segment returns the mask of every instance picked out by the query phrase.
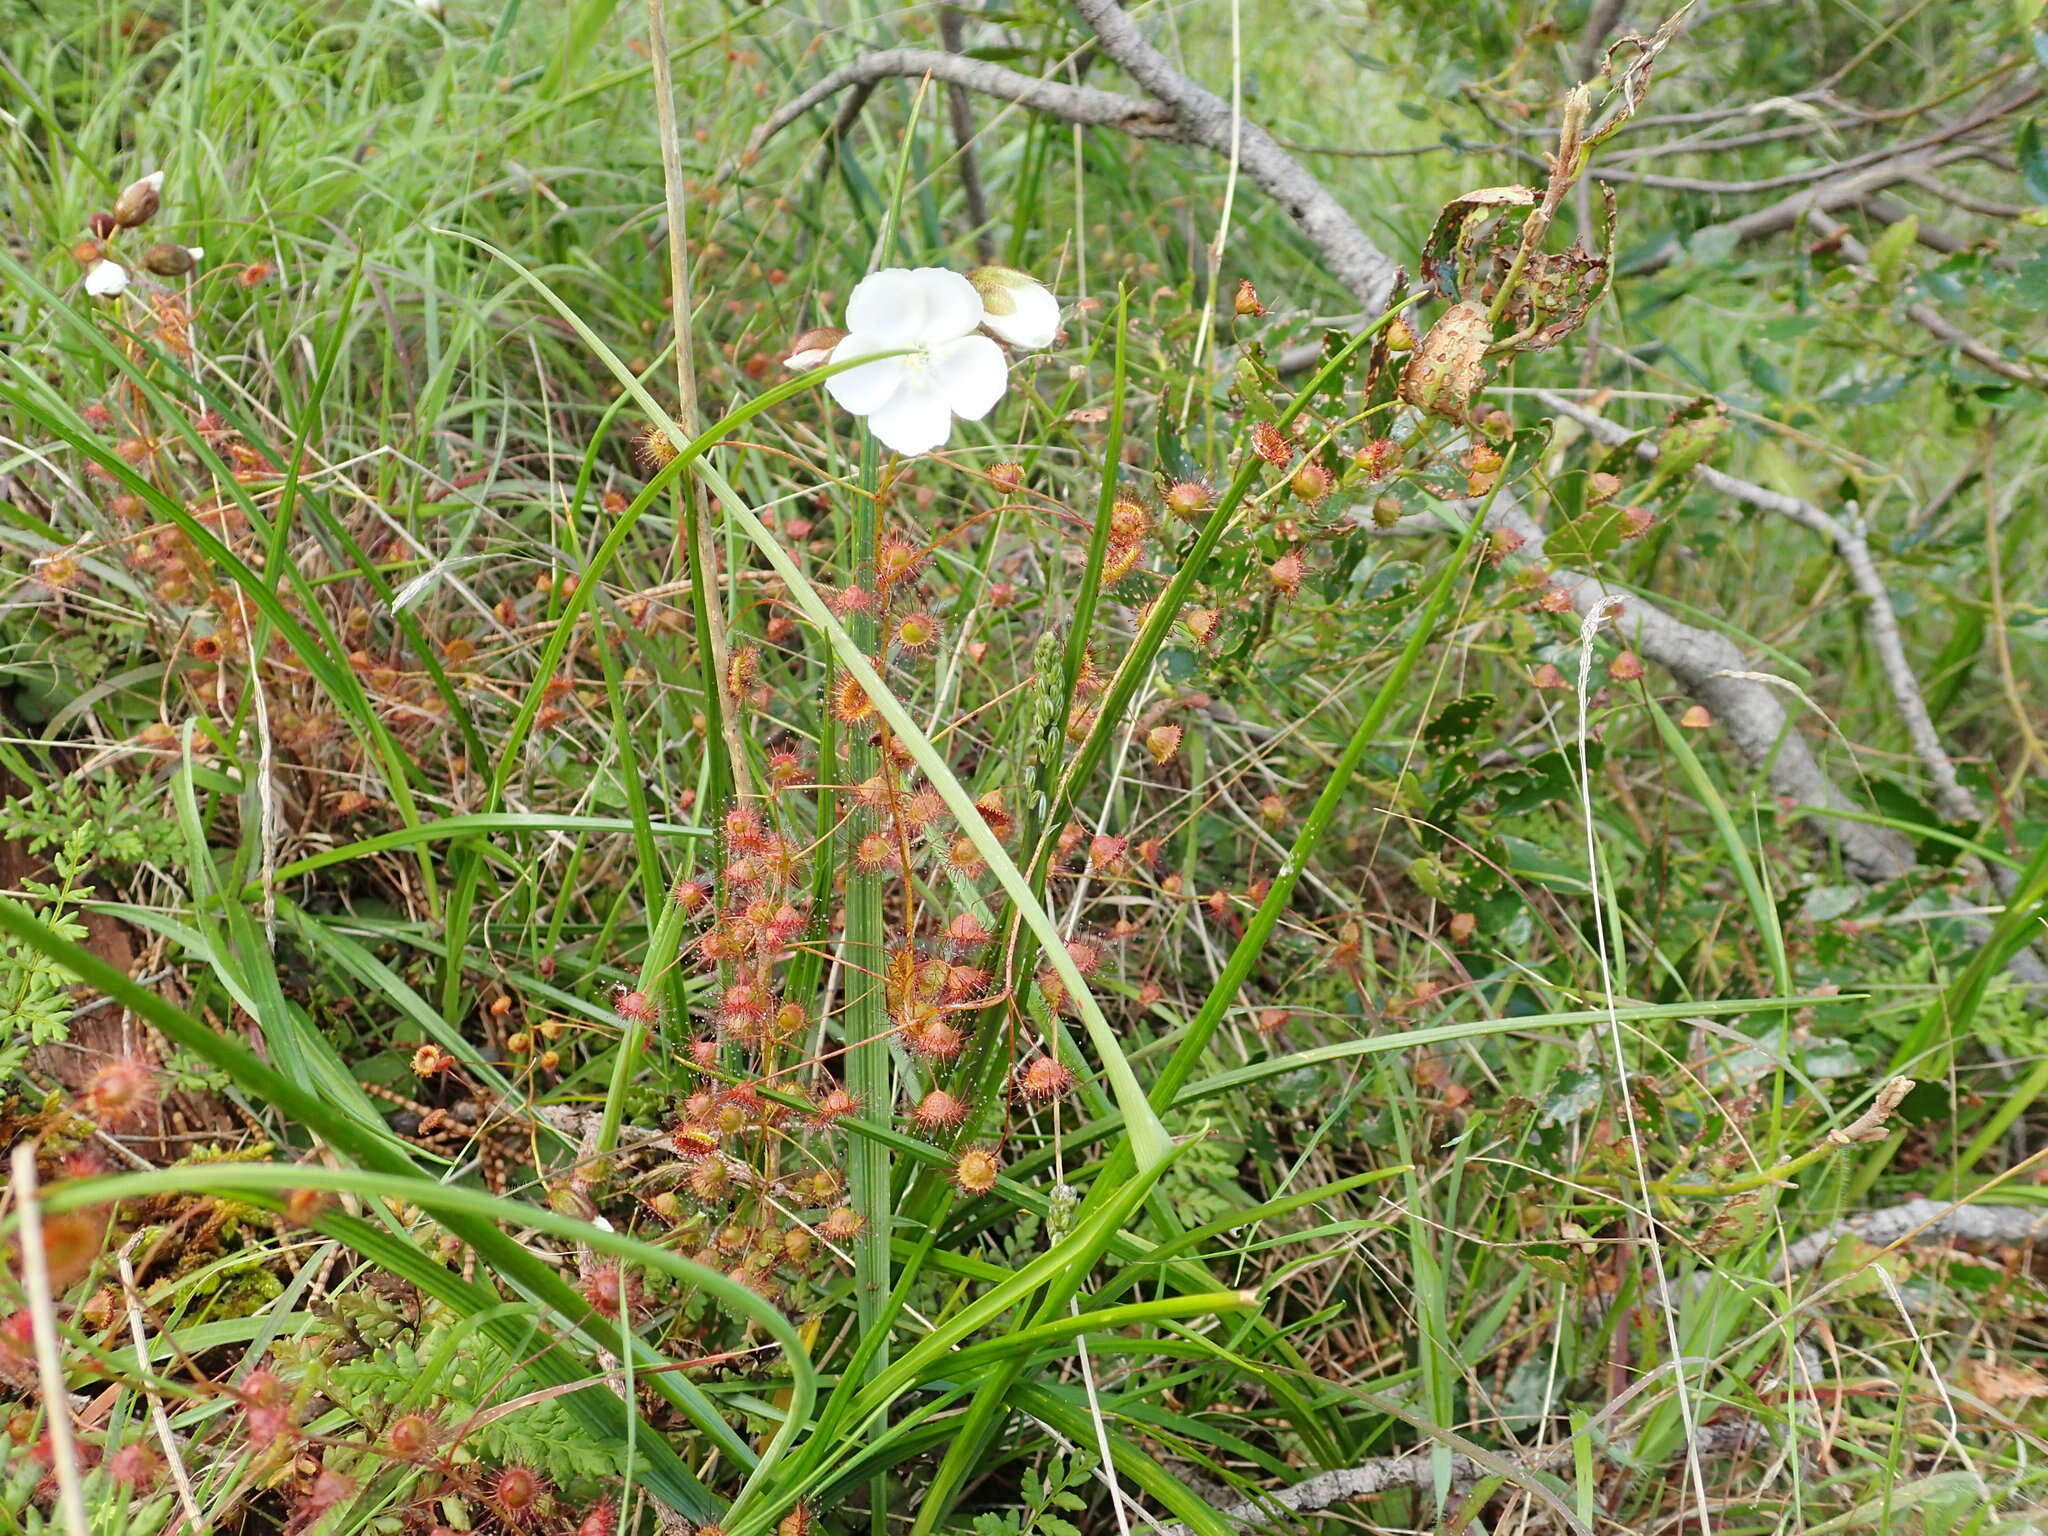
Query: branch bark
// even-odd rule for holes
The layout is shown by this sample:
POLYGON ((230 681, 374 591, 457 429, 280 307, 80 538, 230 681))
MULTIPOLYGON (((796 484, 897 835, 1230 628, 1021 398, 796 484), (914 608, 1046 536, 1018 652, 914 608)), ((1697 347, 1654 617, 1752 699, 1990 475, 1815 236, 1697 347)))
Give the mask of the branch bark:
MULTIPOLYGON (((1862 809, 1829 778, 1792 722, 1777 692, 1735 643, 1722 634, 1686 624, 1640 594, 1617 588, 1593 574, 1557 567, 1550 571, 1552 585, 1563 591, 1581 618, 1615 598, 1622 604, 1614 626, 1638 653, 1662 666, 1709 711, 1745 760, 1763 769, 1774 793, 1794 804, 1857 812, 1862 809)), ((1884 883, 1913 867, 1913 852, 1904 840, 1884 828, 1838 818, 1828 830, 1849 872, 1868 883, 1884 883)), ((1548 565, 1544 531, 1511 493, 1496 493, 1487 516, 1488 528, 1518 538, 1517 557, 1548 565)))
MULTIPOLYGON (((1888 1247, 1906 1241, 1958 1240, 2015 1244, 2048 1240, 2048 1209, 2025 1206, 1952 1205, 1923 1198, 1837 1222, 1788 1246, 1777 1273, 1782 1280, 1820 1265, 1843 1236, 1852 1235, 1873 1246, 1888 1247)), ((1241 1528, 1275 1520, 1282 1512, 1307 1513, 1397 1489, 1423 1491, 1434 1487, 1434 1460, 1426 1449, 1316 1474, 1299 1482, 1216 1511, 1224 1521, 1241 1528)), ((1762 1439, 1754 1420, 1704 1425, 1684 1452, 1707 1456, 1734 1454, 1762 1439)), ((1575 1453, 1573 1441, 1502 1458, 1525 1470, 1546 1471, 1568 1463, 1575 1453)), ((1465 1489, 1499 1473, 1465 1456, 1452 1457, 1452 1487, 1465 1489)), ((1626 1439, 1597 1447, 1602 1454, 1627 1458, 1631 1443, 1626 1439)), ((1186 1526, 1165 1527, 1163 1536, 1188 1536, 1186 1526)))
POLYGON ((1075 0, 1076 7, 1095 31, 1102 52, 1170 111, 1184 139, 1228 157, 1235 138, 1239 164, 1268 194, 1277 200, 1325 259, 1330 274, 1371 313, 1378 314, 1392 298, 1398 265, 1383 253, 1320 181, 1296 162, 1261 125, 1235 116, 1226 101, 1195 82, 1149 43, 1116 0, 1075 0))
MULTIPOLYGON (((1907 655, 1888 593, 1860 527, 1827 513, 1810 502, 1765 488, 1702 465, 1693 470, 1695 480, 1731 499, 1793 521, 1827 539, 1845 565, 1858 592, 1867 602, 1865 617, 1874 649, 1910 741, 1933 783, 1935 808, 1945 820, 1974 824, 1981 815, 1974 798, 1961 782, 1929 713, 1907 655)), ((1610 446, 1624 446, 1638 434, 1562 395, 1539 389, 1534 396, 1542 405, 1580 424, 1596 439, 1610 446)), ((1652 463, 1659 457, 1656 445, 1644 439, 1635 444, 1636 455, 1652 463)))
POLYGON ((988 61, 942 51, 904 48, 876 51, 862 55, 824 77, 773 113, 752 136, 739 164, 750 164, 769 140, 813 108, 850 87, 869 87, 887 78, 929 76, 938 81, 1001 99, 1081 125, 1112 129, 1137 138, 1182 138, 1176 117, 1159 103, 1086 86, 1076 86, 1028 75, 988 61))

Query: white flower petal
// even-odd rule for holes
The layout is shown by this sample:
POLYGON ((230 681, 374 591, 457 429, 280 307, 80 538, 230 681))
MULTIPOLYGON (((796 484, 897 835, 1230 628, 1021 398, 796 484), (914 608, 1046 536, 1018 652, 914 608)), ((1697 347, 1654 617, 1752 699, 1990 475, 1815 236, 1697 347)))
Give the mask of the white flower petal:
POLYGON ((943 268, 919 268, 911 274, 918 282, 924 306, 924 327, 920 336, 928 342, 939 342, 971 334, 982 322, 985 316, 982 299, 970 281, 962 275, 943 268))
POLYGON ((897 346, 950 339, 970 333, 982 322, 982 299, 965 277, 945 269, 928 267, 915 269, 889 268, 871 274, 858 283, 849 298, 846 311, 846 330, 897 346))
MULTIPOLYGON (((856 415, 867 415, 883 406, 896 391, 905 373, 903 356, 884 356, 875 361, 828 377, 825 381, 826 390, 842 408, 856 415)), ((837 363, 879 352, 894 352, 895 346, 864 335, 850 334, 833 348, 830 361, 837 363)))
POLYGON ((1003 295, 1008 301, 1007 307, 993 303, 987 307, 982 322, 984 328, 1009 346, 1024 350, 1040 349, 1050 345, 1058 333, 1060 321, 1059 301, 1047 287, 1033 280, 1003 284, 1003 295))
POLYGON ((900 347, 914 343, 923 337, 925 316, 924 288, 917 273, 905 268, 888 268, 871 273, 857 284, 848 299, 845 317, 848 332, 871 339, 881 347, 900 347))
POLYGON ((868 417, 868 424, 877 439, 891 450, 907 457, 924 454, 944 444, 950 438, 953 412, 947 397, 930 376, 918 379, 908 378, 887 403, 868 417))
POLYGON ((954 413, 968 420, 979 420, 1001 399, 1008 383, 1008 368, 1000 348, 986 336, 974 334, 933 347, 930 376, 954 413))
POLYGON ((84 288, 88 294, 98 297, 110 297, 120 294, 129 284, 129 275, 126 268, 119 263, 108 259, 99 259, 89 268, 84 279, 84 288))

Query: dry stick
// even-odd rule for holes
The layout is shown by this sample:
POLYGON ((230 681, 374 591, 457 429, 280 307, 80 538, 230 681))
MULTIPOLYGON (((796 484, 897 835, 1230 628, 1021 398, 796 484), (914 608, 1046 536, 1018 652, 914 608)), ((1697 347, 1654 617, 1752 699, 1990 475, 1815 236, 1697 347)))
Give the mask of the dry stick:
MULTIPOLYGON (((693 318, 679 131, 675 115, 665 0, 648 0, 651 60, 664 181, 678 396, 677 421, 686 437, 694 438, 700 430, 699 399, 693 352, 693 318)), ((734 792, 743 796, 751 780, 730 685, 729 651, 723 607, 716 586, 718 563, 712 538, 709 501, 700 478, 693 473, 684 476, 694 510, 694 534, 688 554, 706 588, 705 635, 699 639, 710 651, 714 674, 710 686, 719 691, 720 721, 734 792)))
MULTIPOLYGON (((989 206, 979 170, 971 92, 964 86, 955 83, 948 88, 948 111, 958 150, 959 172, 970 221, 974 227, 977 258, 984 267, 996 259, 989 206)), ((949 54, 964 54, 963 23, 960 11, 953 3, 942 3, 938 9, 941 44, 949 54)))
MULTIPOLYGON (((1790 187, 1800 187, 1868 167, 1873 168, 1920 156, 2006 118, 2040 97, 2041 87, 2032 86, 1993 101, 1960 118, 1915 139, 1866 151, 1839 162, 1742 182, 1724 182, 1655 173, 1615 170, 1604 173, 1607 179, 1638 184, 1659 189, 1741 196, 1751 196, 1790 187)), ((1982 153, 1981 147, 1971 149, 1973 155, 1982 153)))
POLYGON ((1191 79, 1148 42, 1116 0, 1074 0, 1096 35, 1103 53, 1170 111, 1186 140, 1228 156, 1235 140, 1238 160, 1244 171, 1284 208, 1326 260, 1328 272, 1372 314, 1377 315, 1392 298, 1398 265, 1383 253, 1321 182, 1293 159, 1261 125, 1233 113, 1228 103, 1191 79))
MULTIPOLYGON (((753 135, 738 164, 748 165, 777 133, 824 101, 851 87, 871 88, 879 80, 898 77, 925 77, 1021 105, 1076 124, 1114 129, 1134 137, 1176 139, 1183 137, 1173 115, 1155 102, 1090 87, 1072 85, 1028 75, 991 62, 942 51, 905 48, 868 52, 827 75, 776 111, 753 135)), ((728 167, 726 177, 738 167, 728 167)))
MULTIPOLYGON (((1214 1511, 1223 1521, 1240 1527, 1275 1521, 1280 1512, 1308 1513, 1398 1489, 1428 1492, 1434 1485, 1434 1460, 1428 1453, 1380 1457, 1356 1466, 1320 1473, 1248 1501, 1214 1511)), ((1673 1454, 1711 1456, 1736 1453, 1760 1438, 1756 1424, 1747 1421, 1704 1426, 1673 1454)), ((1568 1464, 1574 1456, 1574 1444, 1568 1442, 1506 1459, 1524 1470, 1547 1471, 1568 1464)), ((1461 1492, 1501 1474, 1459 1454, 1451 1458, 1451 1487, 1461 1492)), ((1601 1453, 1624 1461, 1632 1456, 1633 1440, 1601 1448, 1601 1453)), ((1162 1528, 1159 1536, 1191 1536, 1188 1526, 1175 1525, 1162 1528)))
MULTIPOLYGON (((1861 205, 1877 192, 1894 185, 1912 182, 1917 176, 1951 163, 1980 157, 1983 152, 1974 146, 1952 146, 1921 155, 1907 156, 1855 169, 1817 186, 1801 190, 1747 214, 1695 232, 1690 241, 1724 235, 1738 245, 1788 231, 1819 213, 1861 205)), ((1657 272, 1679 257, 1678 242, 1673 241, 1628 269, 1628 275, 1638 277, 1657 272)))
MULTIPOLYGON (((1955 1205, 1921 1198, 1835 1223, 1788 1246, 1776 1275, 1781 1282, 1821 1265, 1845 1235, 1882 1249, 1909 1241, 1961 1240, 1988 1243, 2023 1243, 2048 1239, 2048 1209, 2030 1206, 1955 1205)), ((1325 1472, 1217 1512, 1228 1523, 1243 1526, 1271 1519, 1281 1510, 1304 1513, 1394 1490, 1426 1490, 1432 1486, 1433 1460, 1426 1452, 1378 1458, 1352 1467, 1325 1472)), ((1754 1421, 1704 1425, 1680 1452, 1704 1457, 1741 1451, 1761 1436, 1754 1421)), ((1570 1442, 1525 1453, 1514 1460, 1529 1470, 1547 1470, 1570 1462, 1574 1447, 1570 1442)), ((1453 1457, 1452 1486, 1465 1489, 1499 1474, 1464 1457, 1453 1457)), ((1631 1441, 1617 1439, 1599 1450, 1610 1458, 1630 1459, 1631 1441)), ((1188 1536, 1184 1526, 1169 1527, 1162 1536, 1188 1536)))
MULTIPOLYGON (((1905 649, 1889 596, 1860 526, 1835 517, 1803 499, 1773 491, 1702 465, 1691 471, 1697 482, 1731 499, 1793 521, 1827 539, 1847 567, 1856 590, 1867 600, 1866 616, 1872 643, 1910 741, 1934 784, 1936 809, 1946 821, 1975 824, 1980 814, 1975 799, 1960 781, 1926 706, 1905 649)), ((1538 389, 1533 396, 1545 407, 1582 425, 1595 439, 1611 447, 1627 446, 1638 434, 1560 394, 1538 389)), ((1635 443, 1636 455, 1653 463, 1660 457, 1656 445, 1646 439, 1635 443)))

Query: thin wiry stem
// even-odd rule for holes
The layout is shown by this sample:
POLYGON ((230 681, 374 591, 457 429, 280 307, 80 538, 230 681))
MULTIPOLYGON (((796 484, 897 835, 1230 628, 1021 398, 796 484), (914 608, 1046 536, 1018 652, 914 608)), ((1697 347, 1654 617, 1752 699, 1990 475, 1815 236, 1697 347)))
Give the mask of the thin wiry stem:
MULTIPOLYGON (((663 174, 678 398, 676 419, 686 439, 696 437, 699 427, 699 400, 693 353, 693 318, 683 173, 669 53, 665 0, 647 0, 651 37, 650 52, 663 174)), ((718 567, 711 535, 708 497, 696 475, 685 475, 691 510, 688 557, 694 567, 695 585, 705 594, 699 615, 704 630, 699 642, 708 648, 713 676, 707 679, 707 706, 716 710, 734 792, 745 793, 751 777, 729 689, 730 651, 722 607, 713 589, 718 567)))

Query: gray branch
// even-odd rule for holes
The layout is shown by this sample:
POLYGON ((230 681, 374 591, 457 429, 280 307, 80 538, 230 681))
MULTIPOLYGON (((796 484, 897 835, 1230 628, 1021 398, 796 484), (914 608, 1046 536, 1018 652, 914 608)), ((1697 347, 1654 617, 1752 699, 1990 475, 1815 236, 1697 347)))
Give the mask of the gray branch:
POLYGON ((1235 141, 1240 165, 1288 214, 1324 257, 1330 274, 1371 314, 1380 313, 1391 299, 1398 265, 1384 254, 1321 182, 1293 159, 1261 125, 1232 112, 1229 103, 1195 82, 1149 43, 1116 0, 1075 0, 1076 6, 1095 32, 1103 53, 1168 109, 1185 139, 1228 157, 1235 141))
MULTIPOLYGON (((2021 1243, 2048 1240, 2048 1207, 1952 1205, 1923 1198, 1837 1222, 1789 1246, 1779 1268, 1780 1280, 1819 1266, 1845 1235, 1882 1248, 1904 1241, 1965 1240, 1979 1242, 2021 1243)), ((1395 1490, 1426 1491, 1434 1487, 1434 1460, 1426 1449, 1324 1472, 1217 1511, 1229 1525, 1248 1527, 1275 1520, 1284 1512, 1307 1513, 1395 1490)), ((1689 1444, 1678 1449, 1704 1457, 1738 1453, 1761 1439, 1761 1429, 1753 1420, 1703 1425, 1689 1444)), ((1574 1455, 1574 1443, 1570 1441, 1502 1458, 1509 1464, 1527 1471, 1548 1471, 1568 1464, 1574 1455)), ((1500 1472, 1465 1456, 1452 1456, 1451 1479, 1454 1489, 1466 1489, 1500 1472)), ((1603 1455, 1628 1457, 1632 1442, 1626 1439, 1597 1447, 1603 1455)), ((1186 1526, 1166 1527, 1162 1536, 1188 1536, 1186 1526)))
MULTIPOLYGON (((1428 1491, 1434 1487, 1434 1457, 1425 1449, 1408 1454, 1378 1458, 1360 1465, 1320 1473, 1252 1500, 1215 1510, 1220 1518, 1233 1526, 1248 1527, 1276 1520, 1283 1512, 1308 1513, 1398 1489, 1428 1491)), ((1757 1427, 1749 1421, 1702 1426, 1688 1445, 1679 1447, 1676 1456, 1692 1451, 1703 1457, 1737 1453, 1759 1439, 1757 1427)), ((1575 1447, 1570 1442, 1503 1458, 1506 1464, 1524 1471, 1550 1471, 1569 1464, 1575 1447)), ((1450 1480, 1453 1490, 1463 1491, 1487 1479, 1500 1477, 1500 1472, 1460 1454, 1451 1458, 1450 1480)), ((1633 1449, 1632 1442, 1601 1448, 1602 1453, 1627 1459, 1633 1449)), ((1160 1536, 1191 1536, 1185 1525, 1164 1526, 1160 1536)))
MULTIPOLYGON (((1880 664, 1911 743, 1934 784, 1936 811, 1950 822, 1976 823, 1980 814, 1974 798, 1961 782, 1929 713, 1908 658, 1890 598, 1861 529, 1800 498, 1773 491, 1703 465, 1691 472, 1701 484, 1731 499, 1797 523, 1828 540, 1848 570, 1857 591, 1866 601, 1866 621, 1880 664)), ((1538 389, 1534 396, 1542 405, 1579 423, 1597 440, 1611 446, 1625 446, 1636 433, 1560 394, 1538 389)), ((1659 456, 1657 446, 1645 438, 1634 445, 1637 455, 1653 463, 1659 456)))
MULTIPOLYGON (((1707 709, 1747 761, 1763 768, 1774 792, 1793 803, 1847 811, 1861 810, 1822 769, 1803 736, 1793 726, 1776 689, 1753 670, 1746 655, 1725 635, 1683 623, 1641 595, 1615 588, 1596 575, 1555 567, 1549 576, 1582 618, 1615 598, 1622 603, 1614 628, 1636 652, 1664 667, 1707 709)), ((1880 883, 1904 874, 1914 864, 1910 846, 1885 828, 1838 818, 1829 830, 1849 871, 1867 882, 1880 883)), ((1545 534, 1516 498, 1504 491, 1496 494, 1486 518, 1489 527, 1519 538, 1518 556, 1546 566, 1545 534)))
POLYGON ((1071 85, 1015 71, 988 61, 942 51, 902 48, 866 53, 832 72, 778 109, 753 135, 740 163, 750 163, 768 141, 798 118, 849 87, 871 88, 878 80, 899 77, 932 79, 1011 102, 1078 124, 1111 129, 1139 138, 1180 138, 1178 118, 1157 103, 1091 87, 1071 85))
POLYGON ((1918 1199, 1837 1222, 1788 1246, 1779 1271, 1781 1278, 1814 1268, 1824 1260, 1843 1236, 1853 1236, 1876 1247, 1889 1247, 1902 1241, 1959 1240, 2015 1244, 2048 1240, 2048 1207, 1953 1204, 1929 1199, 1918 1199))

